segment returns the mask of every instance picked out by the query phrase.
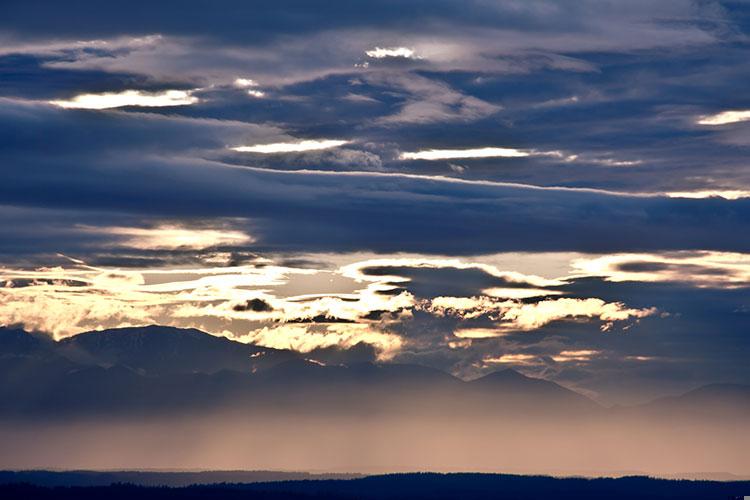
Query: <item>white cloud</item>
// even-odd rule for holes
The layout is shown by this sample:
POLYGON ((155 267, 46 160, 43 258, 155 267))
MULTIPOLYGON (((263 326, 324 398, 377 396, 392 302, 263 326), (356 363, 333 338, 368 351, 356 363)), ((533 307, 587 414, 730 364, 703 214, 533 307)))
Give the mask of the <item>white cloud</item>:
POLYGON ((49 102, 54 105, 64 108, 87 109, 107 109, 128 106, 161 107, 189 105, 197 103, 199 99, 192 95, 192 91, 170 90, 159 92, 147 92, 136 90, 127 90, 118 93, 84 94, 79 95, 69 100, 54 100, 49 102))
MULTIPOLYGON (((641 164, 642 160, 619 160, 607 157, 602 158, 586 154, 572 154, 559 150, 546 151, 531 149, 522 149, 502 147, 483 147, 481 148, 457 149, 431 149, 412 152, 404 152, 400 154, 399 159, 404 160, 428 160, 426 161, 461 159, 492 158, 546 157, 569 163, 585 163, 612 167, 633 166, 641 164)), ((457 170, 452 163, 450 167, 460 174, 466 168, 460 165, 457 170)))
POLYGON ((233 83, 235 87, 246 89, 246 92, 249 96, 257 98, 262 98, 265 96, 265 92, 257 88, 259 85, 255 80, 248 78, 236 78, 233 83))
POLYGON ((750 121, 750 110, 730 110, 711 115, 701 116, 697 123, 701 125, 716 126, 746 121, 750 121))
POLYGON ((690 191, 668 192, 664 194, 671 198, 685 198, 698 199, 714 197, 720 197, 729 200, 733 200, 750 197, 750 190, 726 190, 718 189, 716 190, 704 190, 690 191))
POLYGON ((482 362, 489 364, 502 364, 525 365, 539 364, 539 360, 537 356, 528 354, 502 354, 504 355, 486 358, 482 362))
POLYGON ((600 351, 594 350, 565 350, 551 357, 555 362, 575 362, 588 361, 600 353, 600 351))
POLYGON ((255 80, 247 78, 236 78, 234 82, 234 85, 239 88, 256 87, 258 86, 258 84, 255 80))
POLYGON ((120 244, 124 246, 140 249, 173 249, 180 248, 203 249, 219 245, 231 245, 244 244, 252 242, 252 237, 240 231, 219 229, 205 229, 189 228, 170 225, 163 225, 153 228, 121 227, 107 227, 103 228, 83 227, 87 231, 124 237, 120 244))
POLYGON ((436 297, 424 309, 438 316, 450 315, 464 319, 473 319, 485 315, 497 322, 494 328, 471 328, 457 330, 454 335, 463 338, 479 338, 498 337, 514 331, 529 331, 538 329, 556 320, 590 318, 606 322, 602 331, 607 331, 612 327, 608 323, 646 317, 656 313, 656 309, 632 309, 619 302, 606 302, 598 298, 563 298, 549 299, 533 303, 525 303, 514 300, 497 301, 487 297, 462 298, 458 297, 436 297))
POLYGON ((394 57, 418 59, 421 58, 415 54, 414 50, 406 47, 392 47, 386 48, 376 47, 365 52, 368 57, 379 59, 394 57))
POLYGON ((741 253, 704 251, 683 251, 660 254, 631 254, 627 253, 608 255, 592 258, 580 258, 573 261, 574 276, 600 276, 614 282, 630 281, 653 282, 678 282, 689 283, 699 287, 742 287, 750 283, 750 255, 741 253))
POLYGON ((266 154, 299 152, 320 150, 338 147, 348 143, 350 141, 340 140, 302 140, 304 141, 264 144, 249 146, 245 146, 231 147, 232 150, 240 152, 249 152, 266 154))
POLYGON ((414 152, 404 152, 398 157, 403 160, 427 160, 429 161, 451 159, 484 158, 499 157, 526 157, 531 155, 531 152, 512 148, 494 147, 483 147, 485 148, 463 149, 433 149, 414 152))
POLYGON ((332 324, 313 329, 306 325, 284 325, 271 327, 267 326, 236 338, 244 342, 249 342, 266 347, 280 349, 290 349, 302 352, 309 352, 315 349, 337 346, 343 348, 350 348, 362 342, 372 345, 377 349, 379 359, 386 360, 392 357, 402 347, 402 339, 397 335, 373 329, 368 324, 332 324))

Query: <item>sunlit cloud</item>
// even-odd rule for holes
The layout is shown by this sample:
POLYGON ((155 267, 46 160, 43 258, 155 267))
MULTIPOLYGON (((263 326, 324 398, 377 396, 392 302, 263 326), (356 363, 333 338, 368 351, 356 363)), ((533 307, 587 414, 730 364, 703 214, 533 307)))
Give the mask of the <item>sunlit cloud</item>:
MULTIPOLYGON (((621 167, 636 166, 642 164, 642 160, 623 160, 589 154, 574 154, 556 150, 544 151, 533 149, 522 149, 502 147, 485 147, 481 148, 459 149, 432 149, 409 152, 402 152, 398 158, 402 160, 419 160, 432 161, 462 159, 504 158, 542 157, 569 163, 578 163, 598 165, 609 167, 621 167)), ((451 164, 451 168, 461 174, 465 170, 464 166, 455 167, 451 164)))
POLYGON ((525 299, 539 297, 561 295, 562 292, 555 290, 551 290, 535 288, 504 288, 496 287, 494 288, 483 289, 482 293, 493 298, 510 299, 525 299))
POLYGON ((750 121, 750 110, 728 110, 716 114, 703 116, 698 119, 697 123, 701 125, 716 126, 746 121, 750 121))
POLYGON ((247 78, 237 78, 234 80, 234 84, 236 87, 243 88, 254 87, 258 86, 258 84, 255 80, 247 78))
POLYGON ((255 80, 247 78, 236 78, 233 83, 235 87, 246 89, 246 92, 249 96, 257 98, 262 98, 266 95, 265 92, 257 88, 259 85, 255 80))
POLYGON ((469 262, 454 258, 435 258, 411 256, 409 257, 375 258, 363 260, 340 267, 340 271, 343 275, 359 281, 382 282, 398 282, 407 283, 409 279, 398 275, 395 269, 393 275, 372 275, 365 272, 367 268, 391 268, 406 267, 436 269, 452 268, 462 270, 470 270, 474 269, 481 270, 490 275, 514 283, 526 285, 530 288, 537 288, 563 285, 563 281, 534 275, 502 270, 492 264, 477 262, 469 262))
POLYGON ((686 191, 677 191, 664 193, 671 198, 687 198, 691 199, 716 198, 723 198, 729 200, 735 200, 743 198, 750 198, 750 190, 735 190, 737 189, 724 190, 718 189, 720 190, 708 190, 686 191))
POLYGON ((591 360, 595 356, 599 354, 599 351, 595 350, 564 350, 557 354, 550 357, 555 361, 561 363, 570 362, 583 362, 591 360))
POLYGON ((264 144, 249 146, 243 146, 233 147, 229 149, 239 152, 247 152, 267 154, 300 152, 329 149, 341 146, 350 142, 345 140, 302 140, 304 141, 264 144))
POLYGON ((502 157, 510 158, 531 156, 531 152, 512 148, 492 147, 484 147, 486 148, 464 149, 433 149, 414 152, 404 152, 400 154, 399 158, 403 160, 429 160, 427 161, 454 159, 485 158, 502 157))
MULTIPOLYGON (((394 295, 380 294, 378 283, 370 283, 344 295, 287 295, 279 290, 294 290, 293 283, 302 276, 308 281, 320 273, 322 292, 331 272, 280 266, 267 261, 258 266, 253 264, 218 267, 156 267, 123 271, 115 268, 90 266, 78 259, 70 259, 71 267, 41 268, 34 270, 0 268, 0 325, 19 324, 28 329, 49 332, 60 339, 86 330, 152 324, 198 328, 217 335, 235 337, 246 342, 257 341, 269 346, 282 345, 305 350, 336 345, 344 348, 360 342, 372 343, 384 357, 392 355, 401 343, 395 334, 383 333, 390 323, 409 316, 415 300, 407 291, 394 295), (330 322, 319 319, 331 318, 330 322)), ((138 242, 151 246, 153 234, 142 234, 126 228, 122 231, 126 237, 141 238, 138 242)))
POLYGON ((476 327, 474 328, 458 328, 453 333, 454 336, 462 339, 487 339, 501 336, 505 334, 502 330, 493 328, 484 328, 476 327))
POLYGON ((651 356, 633 355, 635 356, 626 356, 624 359, 628 361, 646 362, 653 361, 659 359, 659 358, 651 356))
POLYGON ((528 354, 504 354, 499 356, 485 358, 483 362, 487 364, 501 364, 524 365, 532 365, 539 364, 539 360, 537 356, 528 354))
POLYGON ((175 249, 180 248, 203 249, 221 245, 239 245, 251 243, 253 239, 248 235, 240 231, 232 230, 192 228, 168 225, 164 225, 153 228, 118 227, 95 228, 91 227, 83 228, 89 231, 121 237, 120 245, 140 249, 175 249))
POLYGON ((332 347, 349 348, 361 343, 366 343, 375 347, 381 360, 388 360, 401 348, 402 340, 398 335, 372 329, 368 324, 333 324, 314 328, 304 325, 287 325, 265 327, 236 338, 241 341, 249 342, 266 347, 280 349, 289 349, 305 353, 320 348, 332 347))
POLYGON ((79 95, 69 100, 51 100, 51 104, 64 108, 87 109, 100 110, 128 106, 161 107, 191 105, 200 102, 198 98, 192 95, 193 91, 171 90, 160 92, 148 92, 136 90, 128 90, 118 93, 84 94, 79 95))
POLYGON ((487 297, 462 298, 458 297, 437 297, 425 306, 425 310, 439 316, 453 316, 468 320, 486 316, 495 322, 495 328, 461 329, 454 335, 464 338, 483 338, 501 336, 511 331, 530 331, 539 329, 554 321, 570 319, 595 319, 603 322, 602 331, 610 331, 612 323, 651 316, 657 312, 655 308, 639 309, 630 308, 619 302, 606 302, 598 298, 559 298, 530 303, 509 300, 497 301, 487 297))
POLYGON ((502 326, 506 328, 528 331, 537 329, 553 321, 565 319, 588 318, 594 318, 607 323, 647 317, 657 312, 655 308, 641 309, 635 309, 629 308, 622 303, 614 302, 609 303, 597 298, 578 299, 574 298, 560 298, 530 304, 520 303, 515 303, 502 313, 502 320, 510 322, 502 326))
POLYGON ((740 287, 750 285, 750 254, 726 252, 696 251, 682 251, 659 254, 617 254, 591 258, 579 258, 572 261, 575 276, 599 276, 614 282, 631 281, 654 282, 686 282, 698 287, 740 287))
POLYGON ((390 47, 386 48, 376 47, 374 49, 368 50, 364 53, 369 57, 377 59, 390 58, 394 57, 418 59, 420 57, 416 55, 414 50, 406 47, 390 47))

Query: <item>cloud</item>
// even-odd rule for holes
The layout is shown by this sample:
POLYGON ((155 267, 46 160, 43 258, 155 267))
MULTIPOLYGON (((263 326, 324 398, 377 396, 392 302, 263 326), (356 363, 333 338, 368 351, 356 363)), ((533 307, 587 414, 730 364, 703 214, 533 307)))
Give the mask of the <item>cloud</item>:
POLYGON ((446 83, 434 80, 415 74, 395 74, 387 72, 366 74, 366 80, 369 84, 394 88, 401 92, 406 94, 399 109, 396 113, 379 118, 379 122, 383 124, 422 124, 448 122, 472 122, 491 116, 500 111, 502 107, 456 90, 446 83))
POLYGON ((500 157, 513 158, 530 156, 531 152, 511 148, 489 147, 458 150, 438 150, 434 149, 415 152, 404 152, 400 154, 399 158, 405 160, 436 160, 455 159, 478 158, 487 158, 500 157))
POLYGON ((692 252, 691 251, 648 254, 616 254, 597 257, 576 259, 572 263, 575 275, 600 276, 614 282, 628 281, 647 282, 681 282, 700 287, 745 287, 750 285, 750 254, 743 253, 698 251, 692 252))
POLYGON ((420 58, 415 54, 414 50, 406 47, 393 47, 387 48, 375 47, 374 49, 368 50, 365 52, 368 57, 379 59, 395 57, 398 58, 420 58))
POLYGON ((741 84, 749 78, 744 38, 746 7, 683 0, 614 2, 544 0, 540 3, 468 1, 374 2, 369 10, 343 8, 339 3, 239 5, 211 10, 187 1, 179 9, 141 2, 106 6, 87 0, 74 13, 62 4, 11 1, 0 21, 0 159, 4 169, 0 191, 0 321, 19 322, 63 336, 91 328, 156 322, 202 328, 217 335, 242 336, 267 329, 261 337, 270 344, 275 332, 300 346, 349 344, 346 328, 369 334, 387 351, 381 333, 399 337, 393 361, 415 361, 471 377, 498 367, 482 360, 512 355, 536 356, 522 367, 526 372, 593 390, 623 394, 624 372, 636 379, 634 393, 692 381, 747 380, 747 271, 744 257, 750 250, 747 148, 749 140, 741 84), (91 95, 107 106, 135 91, 141 103, 100 112, 49 105, 91 95), (175 89, 196 102, 171 106, 142 106, 175 89), (286 151, 311 137, 316 147, 328 140, 349 141, 334 147, 286 151), (281 144, 281 154, 233 151, 230 146, 258 147, 281 144), (256 299, 274 307, 268 311, 238 311, 256 299), (427 158, 447 153, 466 159, 453 164, 427 158), (488 147, 511 156, 465 156, 488 147), (599 351, 588 360, 562 360, 583 351, 599 351), (614 317, 612 331, 629 328, 627 335, 601 334, 614 317), (432 314, 429 304, 451 309, 450 314, 432 314), (638 323, 638 313, 658 309, 638 323), (172 228, 186 234, 157 233, 172 228), (322 323, 331 317, 348 323, 322 323))
POLYGON ((697 123, 701 125, 717 126, 741 122, 750 121, 750 110, 731 110, 729 111, 725 111, 712 115, 706 115, 698 119, 697 123))
POLYGON ((330 140, 305 140, 297 142, 285 143, 262 144, 251 146, 242 146, 232 147, 231 149, 238 152, 249 152, 266 154, 287 153, 295 152, 314 151, 338 147, 348 143, 346 140, 330 140))
POLYGON ((528 354, 522 354, 504 354, 499 356, 484 358, 483 363, 496 364, 528 365, 534 364, 538 364, 537 356, 528 354))
POLYGON ((240 245, 252 243, 253 239, 248 235, 240 231, 217 229, 211 229, 189 228, 170 225, 162 225, 152 228, 118 227, 82 227, 83 230, 121 237, 120 244, 124 246, 140 249, 174 249, 181 248, 202 249, 224 245, 240 245))
POLYGON ((232 308, 234 311, 241 312, 247 311, 258 312, 270 312, 274 310, 273 306, 264 300, 259 298, 253 298, 242 303, 233 305, 232 308))
POLYGON ((198 98, 192 95, 193 91, 171 90, 160 92, 148 92, 136 90, 127 90, 117 93, 87 94, 78 95, 69 100, 51 100, 51 104, 64 108, 99 110, 129 106, 152 107, 162 107, 190 105, 199 102, 198 98))
POLYGON ((724 189, 717 189, 715 190, 681 191, 682 192, 667 192, 666 195, 673 198, 691 198, 695 199, 710 198, 714 197, 732 200, 743 198, 750 198, 750 190, 724 189))
POLYGON ((595 350, 564 350, 557 354, 552 356, 553 360, 559 363, 578 362, 591 360, 593 357, 599 354, 599 351, 595 350))
POLYGON ((289 349, 305 353, 320 349, 332 347, 349 348, 361 343, 365 343, 374 347, 378 353, 378 360, 388 360, 401 348, 401 340, 399 336, 375 330, 365 324, 330 324, 323 326, 319 325, 312 327, 305 325, 286 324, 281 326, 265 327, 236 338, 242 341, 249 342, 266 347, 281 349, 289 349))
POLYGON ((258 86, 258 84, 255 80, 247 78, 239 78, 239 77, 234 80, 234 85, 237 87, 241 88, 254 87, 258 86))
POLYGON ((462 329, 460 337, 470 338, 478 332, 483 337, 501 336, 513 331, 527 331, 536 330, 552 322, 567 319, 595 318, 605 323, 602 328, 609 329, 608 323, 651 316, 656 313, 656 308, 640 309, 627 308, 623 303, 609 303, 597 298, 563 298, 547 299, 536 302, 528 303, 517 301, 498 301, 484 297, 468 299, 459 299, 447 297, 438 297, 426 306, 426 310, 437 315, 456 315, 465 319, 470 319, 485 315, 496 321, 494 330, 489 328, 473 329, 462 329))

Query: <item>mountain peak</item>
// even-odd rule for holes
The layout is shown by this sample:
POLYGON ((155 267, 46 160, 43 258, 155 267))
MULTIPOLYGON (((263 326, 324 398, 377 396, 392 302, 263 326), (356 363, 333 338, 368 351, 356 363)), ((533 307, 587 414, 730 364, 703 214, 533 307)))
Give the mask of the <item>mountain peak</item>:
POLYGON ((495 371, 471 381, 471 383, 497 383, 501 382, 512 383, 514 382, 521 383, 528 381, 540 381, 547 382, 547 380, 529 377, 511 368, 504 369, 495 371))

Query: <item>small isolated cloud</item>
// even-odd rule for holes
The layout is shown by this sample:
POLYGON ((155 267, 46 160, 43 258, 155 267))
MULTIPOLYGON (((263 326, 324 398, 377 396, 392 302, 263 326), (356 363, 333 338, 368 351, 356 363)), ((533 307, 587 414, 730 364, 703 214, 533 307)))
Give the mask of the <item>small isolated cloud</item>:
POLYGON ((499 356, 489 357, 484 359, 483 362, 487 364, 501 364, 524 365, 540 364, 537 356, 529 354, 503 354, 499 356))
POLYGON ((302 140, 304 141, 263 144, 248 146, 244 146, 232 147, 231 149, 238 152, 248 152, 265 154, 301 152, 328 149, 338 147, 348 143, 350 141, 340 140, 302 140))
POLYGON ((274 307, 266 301, 260 298, 253 298, 239 304, 236 304, 232 307, 233 311, 240 312, 245 312, 249 311, 254 312, 270 312, 274 311, 274 307))
POLYGON ((92 109, 96 110, 107 109, 129 106, 154 107, 164 107, 189 105, 197 103, 199 99, 192 95, 193 91, 171 90, 160 92, 148 92, 137 90, 126 90, 118 93, 84 94, 78 95, 69 100, 53 100, 48 102, 54 105, 68 109, 92 109))
POLYGON ((246 91, 247 95, 257 98, 262 98, 266 96, 265 92, 259 89, 259 84, 255 80, 248 78, 236 78, 233 83, 235 87, 243 89, 247 89, 246 91))
POLYGON ((234 81, 234 85, 237 87, 241 88, 256 87, 259 85, 258 84, 255 80, 247 78, 236 78, 234 81))
POLYGON ((716 126, 746 121, 750 121, 750 110, 730 110, 711 115, 703 116, 696 122, 701 125, 716 126))
POLYGON ((563 363, 568 362, 585 362, 590 360, 601 353, 597 350, 564 350, 557 354, 552 356, 552 359, 557 362, 563 363))
POLYGON ((452 159, 484 158, 501 157, 526 157, 531 155, 530 152, 513 148, 495 147, 483 147, 485 148, 463 149, 433 149, 414 152, 405 152, 400 154, 399 158, 403 160, 426 160, 430 161, 452 159))
POLYGON ((391 47, 387 48, 375 47, 376 48, 366 51, 365 54, 369 57, 379 59, 398 57, 400 58, 419 59, 420 57, 415 54, 414 50, 406 47, 391 47))

